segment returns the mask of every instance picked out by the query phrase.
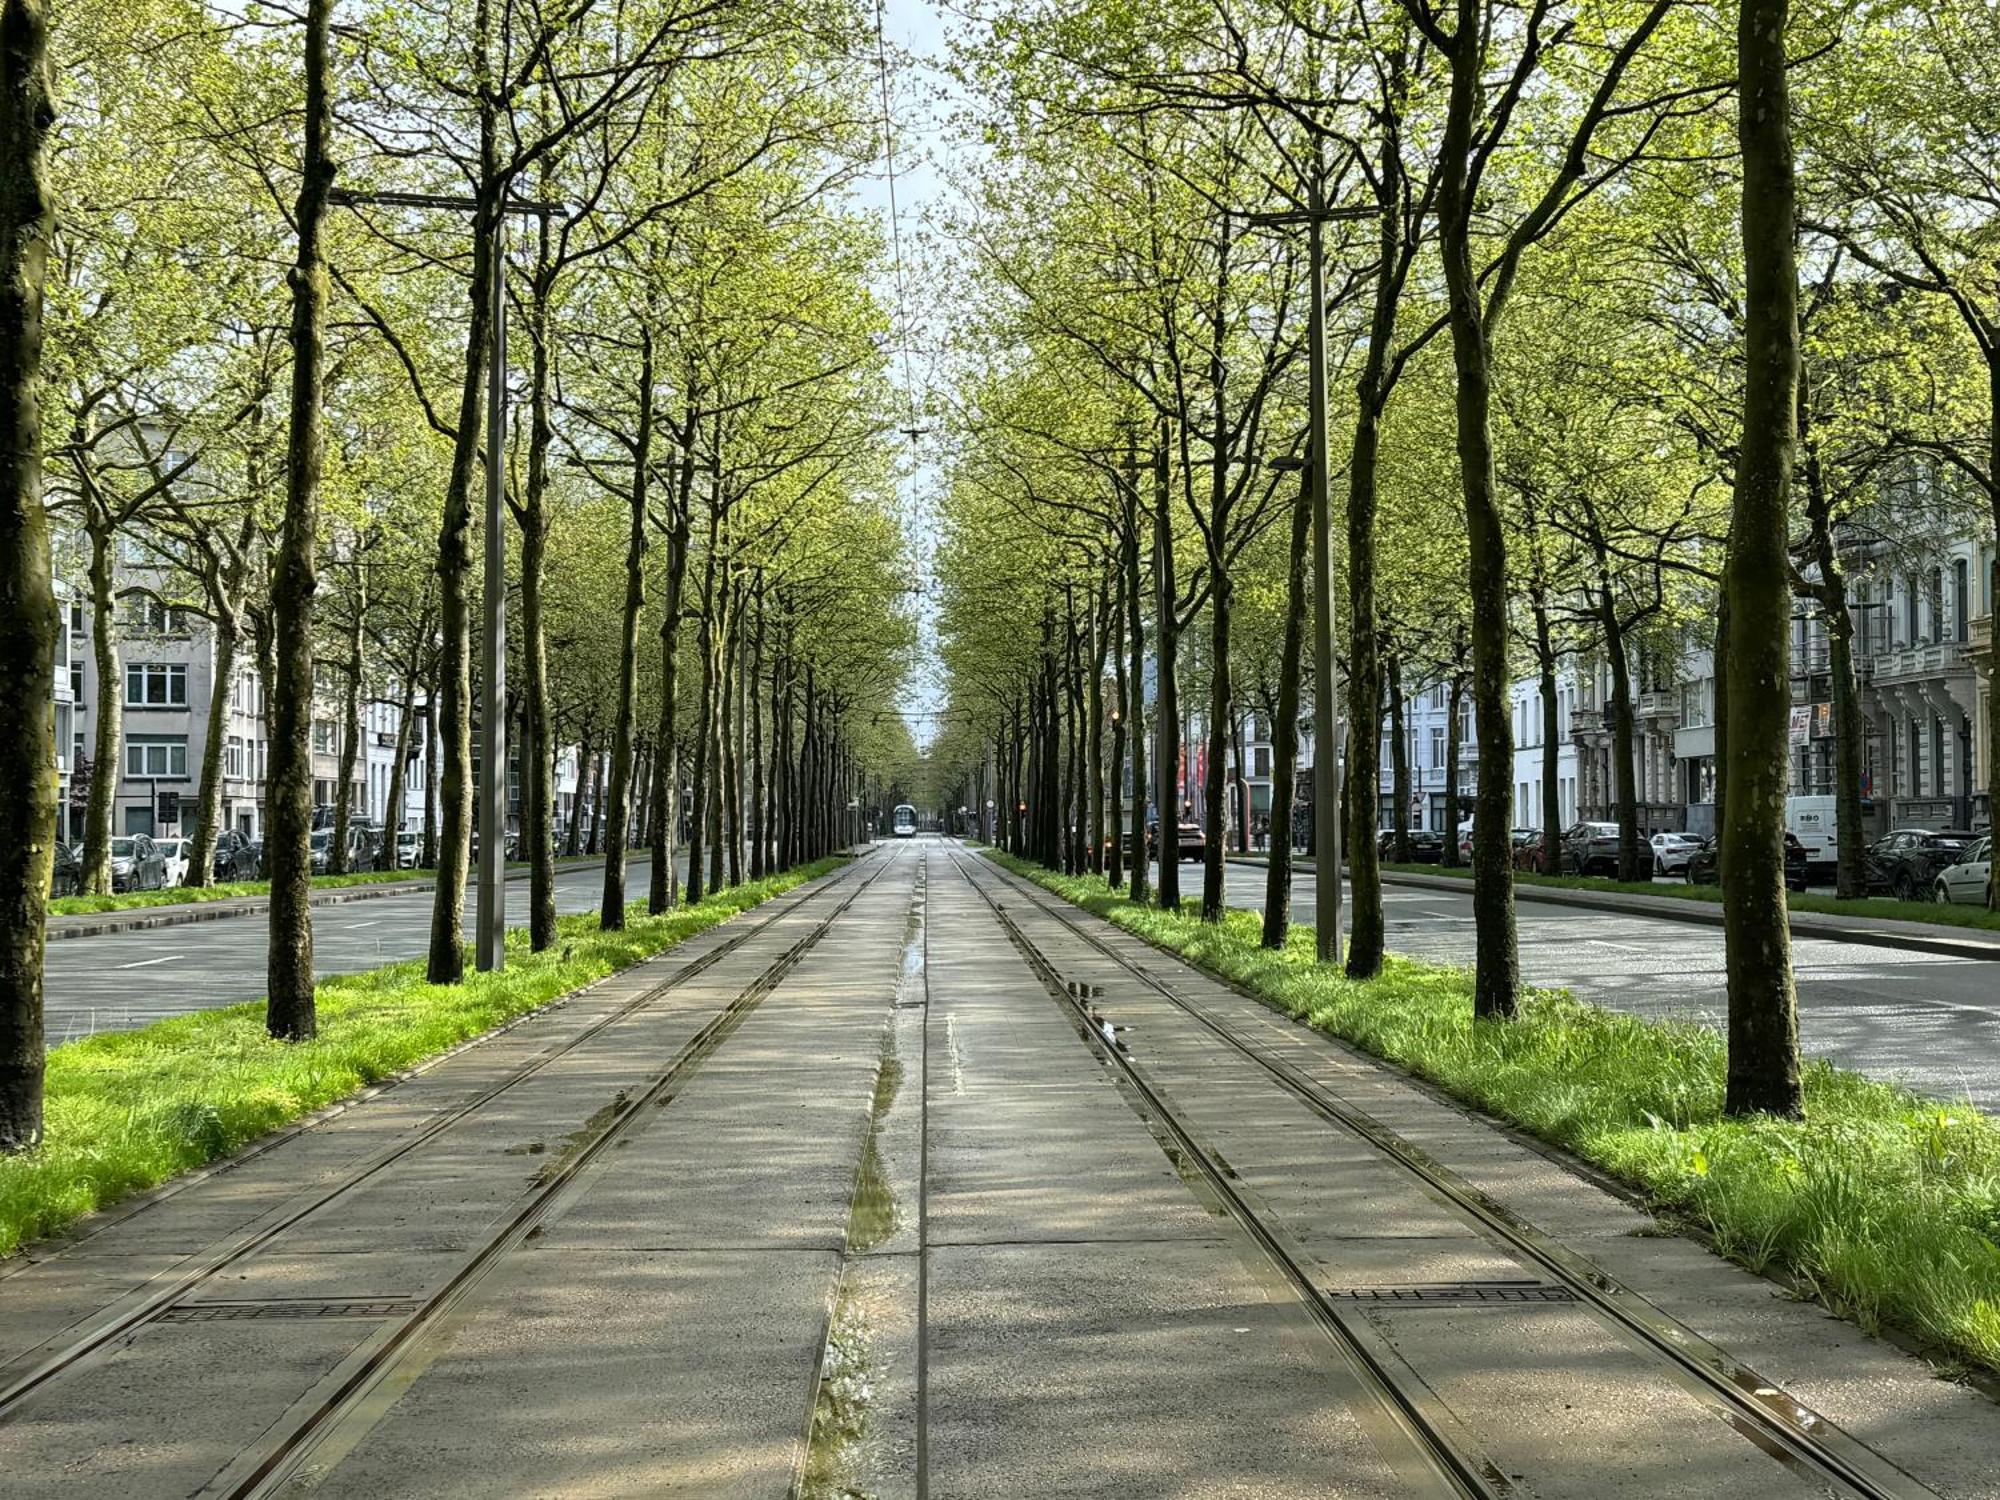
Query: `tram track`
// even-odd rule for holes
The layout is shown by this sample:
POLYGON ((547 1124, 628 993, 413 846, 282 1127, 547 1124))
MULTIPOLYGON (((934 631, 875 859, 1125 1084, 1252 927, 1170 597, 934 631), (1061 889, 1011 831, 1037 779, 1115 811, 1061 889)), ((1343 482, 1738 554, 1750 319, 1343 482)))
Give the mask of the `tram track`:
MULTIPOLYGON (((845 898, 704 1025, 641 1097, 656 1102, 662 1085, 697 1065, 885 870, 887 865, 863 875, 837 874, 691 961, 680 964, 672 973, 429 1120, 403 1138, 363 1159, 324 1185, 293 1198, 254 1227, 152 1289, 141 1291, 85 1332, 0 1385, 0 1429, 22 1412, 39 1393, 169 1316, 230 1269, 278 1244, 289 1231, 405 1162, 615 1026, 634 1017, 830 893, 846 892, 845 898), (706 1040, 707 1047, 691 1058, 688 1051, 706 1040)), ((628 1105, 596 1137, 584 1143, 532 1194, 526 1213, 572 1179, 586 1157, 595 1157, 608 1137, 628 1125, 636 1105, 628 1105)), ((431 1315, 421 1308, 409 1321, 425 1321, 431 1315)))
MULTIPOLYGON (((1352 1363, 1360 1354, 1366 1373, 1435 1456, 1460 1494, 1507 1494, 1506 1481, 1488 1465, 1450 1451, 1458 1441, 1357 1337, 1343 1312, 1222 1169, 1188 1118, 1104 1028, 1104 1016, 1089 1005, 1089 986, 1078 984, 972 870, 979 869, 1043 918, 1163 1000, 1329 1125, 1369 1147, 1603 1323, 1761 1451, 1858 1500, 1937 1500, 1935 1492, 1578 1254, 1541 1232, 1254 1037, 1146 971, 1039 889, 991 864, 953 852, 952 861, 988 906, 1051 996, 1078 1020, 1080 1033, 1158 1117, 1205 1183, 1300 1292, 1322 1326, 1331 1329, 1352 1363)), ((1215 982, 1257 1000, 1219 977, 1215 982)))

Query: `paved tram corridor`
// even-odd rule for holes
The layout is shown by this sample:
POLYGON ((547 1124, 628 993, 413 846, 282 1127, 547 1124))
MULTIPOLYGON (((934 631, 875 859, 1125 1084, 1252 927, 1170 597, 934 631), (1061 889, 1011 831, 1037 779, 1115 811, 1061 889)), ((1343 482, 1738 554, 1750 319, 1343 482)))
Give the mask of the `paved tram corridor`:
POLYGON ((1996 1407, 1699 1249, 1563 1166, 948 843, 893 843, 339 1113, 42 1247, 0 1272, 0 1472, 8 1500, 48 1497, 793 1497, 1633 1497, 2000 1496, 1996 1407))

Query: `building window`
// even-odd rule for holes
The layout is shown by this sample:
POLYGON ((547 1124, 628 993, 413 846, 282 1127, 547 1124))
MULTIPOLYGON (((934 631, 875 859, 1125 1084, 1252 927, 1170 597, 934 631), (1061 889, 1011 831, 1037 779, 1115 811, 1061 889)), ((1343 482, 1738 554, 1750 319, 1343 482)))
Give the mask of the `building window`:
POLYGON ((1268 778, 1271 774, 1271 752, 1268 746, 1260 744, 1253 749, 1253 776, 1260 778, 1268 778))
POLYGON ((127 705, 135 707, 185 707, 187 703, 186 665, 176 663, 134 663, 126 666, 127 705))
POLYGON ((85 632, 84 606, 81 600, 71 601, 69 608, 69 628, 72 634, 81 635, 85 632))
POLYGON ((335 748, 334 725, 329 721, 315 721, 312 730, 312 749, 318 753, 333 753, 335 748))
POLYGON ((189 633, 189 612, 184 606, 165 603, 150 595, 138 595, 131 599, 127 617, 128 628, 136 632, 180 636, 189 633))
POLYGON ((1953 562, 1953 639, 1960 644, 1968 640, 1970 611, 1969 569, 1967 559, 1959 558, 1953 562))
POLYGON ((243 779, 245 772, 245 743, 241 737, 232 736, 226 741, 225 758, 225 775, 231 779, 243 779))
POLYGON ((1445 729, 1441 726, 1433 726, 1429 731, 1430 749, 1430 759, 1429 763, 1432 768, 1441 768, 1445 763, 1445 729))
POLYGON ((131 735, 125 739, 125 774, 131 778, 162 779, 185 779, 187 775, 187 740, 185 736, 131 735))
POLYGON ((1909 794, 1914 797, 1924 796, 1922 769, 1922 748, 1921 725, 1913 716, 1908 722, 1908 736, 1909 794))
POLYGON ((69 676, 72 700, 78 703, 83 702, 84 688, 84 664, 79 660, 70 663, 69 676))

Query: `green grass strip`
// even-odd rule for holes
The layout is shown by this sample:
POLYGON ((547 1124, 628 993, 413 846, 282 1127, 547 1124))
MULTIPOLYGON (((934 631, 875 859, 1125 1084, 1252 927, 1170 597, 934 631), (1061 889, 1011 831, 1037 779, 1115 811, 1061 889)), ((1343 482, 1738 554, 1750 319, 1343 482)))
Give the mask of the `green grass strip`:
MULTIPOLYGON (((1787 901, 1790 911, 1875 920, 1885 919, 1973 929, 2000 930, 2000 914, 1970 905, 1901 901, 1886 897, 1867 897, 1849 902, 1821 894, 1787 892, 1787 901)), ((1681 883, 1627 882, 1596 876, 1556 876, 1516 870, 1514 880, 1518 886, 1639 895, 1720 905, 1721 887, 1681 883)), ((1385 873, 1437 875, 1470 881, 1471 871, 1464 867, 1447 867, 1431 864, 1383 864, 1385 873)))
POLYGON ((559 918, 557 944, 541 953, 530 952, 525 928, 508 933, 506 969, 497 974, 469 973, 461 986, 428 984, 421 959, 321 981, 315 990, 320 1034, 303 1045, 279 1043, 266 1036, 262 1001, 194 1012, 123 1032, 102 1033, 53 1049, 48 1056, 46 1139, 34 1152, 0 1160, 0 1256, 127 1196, 235 1151, 252 1140, 564 995, 687 939, 841 864, 832 859, 720 892, 697 905, 656 916, 633 916, 623 933, 600 932, 594 912, 559 918))
POLYGON ((1705 1230, 1721 1252, 1756 1272, 1783 1271, 1830 1308, 1871 1330, 1890 1324, 1966 1364, 2000 1370, 2000 1124, 1969 1105, 1943 1103, 1818 1060, 1805 1066, 1806 1120, 1724 1119, 1725 1045, 1716 1031, 1696 1023, 1647 1020, 1575 1001, 1562 991, 1530 991, 1512 1024, 1474 1023, 1470 971, 1391 957, 1380 979, 1358 983, 1315 961, 1312 928, 1295 924, 1282 954, 1259 947, 1260 915, 1234 910, 1221 925, 1134 904, 1097 877, 1064 877, 1001 854, 995 862, 1262 998, 1269 1003, 1564 1149, 1636 1188, 1666 1217, 1705 1230))

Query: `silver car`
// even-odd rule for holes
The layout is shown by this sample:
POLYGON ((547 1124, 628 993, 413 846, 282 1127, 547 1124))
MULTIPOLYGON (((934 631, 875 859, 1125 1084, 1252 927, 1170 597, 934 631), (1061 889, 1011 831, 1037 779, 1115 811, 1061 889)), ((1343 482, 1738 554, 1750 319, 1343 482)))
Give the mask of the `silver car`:
POLYGON ((1990 876, 1991 835, 1981 837, 1967 849, 1960 860, 1941 871, 1934 882, 1932 894, 1934 900, 1941 903, 1985 906, 1990 876))
POLYGON ((166 883, 166 862, 159 848, 150 837, 139 835, 112 838, 110 848, 110 857, 113 891, 121 892, 165 889, 166 883))

